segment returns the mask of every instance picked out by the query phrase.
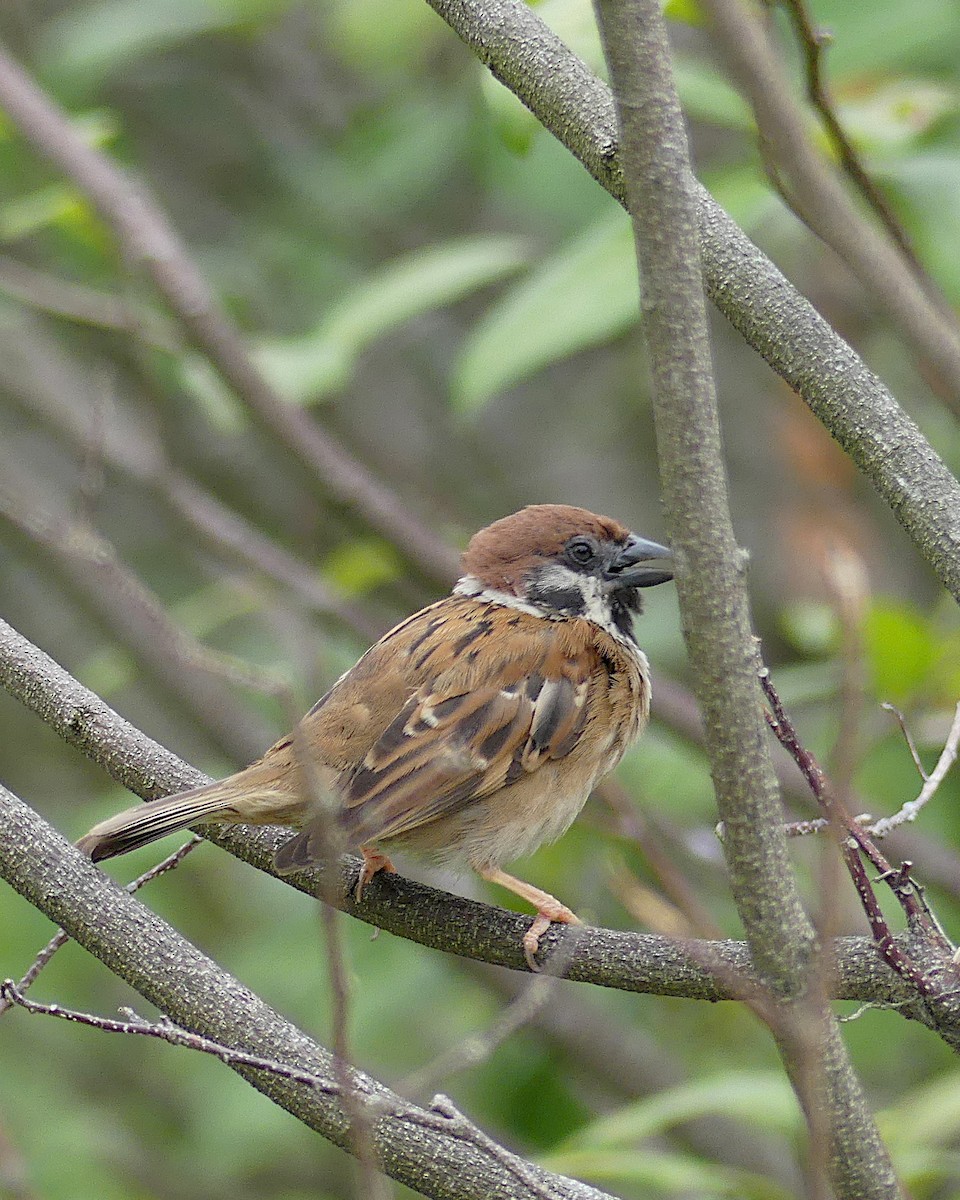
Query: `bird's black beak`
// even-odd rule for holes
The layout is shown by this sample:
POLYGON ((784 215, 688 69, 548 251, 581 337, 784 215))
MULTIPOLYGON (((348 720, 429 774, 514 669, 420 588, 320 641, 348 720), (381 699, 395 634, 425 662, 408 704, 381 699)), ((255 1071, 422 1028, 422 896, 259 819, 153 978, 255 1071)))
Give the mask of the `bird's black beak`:
POLYGON ((653 560, 672 558, 669 548, 644 538, 631 534, 626 543, 620 548, 607 569, 607 578, 619 588, 639 588, 655 586, 673 579, 673 571, 637 565, 653 560))

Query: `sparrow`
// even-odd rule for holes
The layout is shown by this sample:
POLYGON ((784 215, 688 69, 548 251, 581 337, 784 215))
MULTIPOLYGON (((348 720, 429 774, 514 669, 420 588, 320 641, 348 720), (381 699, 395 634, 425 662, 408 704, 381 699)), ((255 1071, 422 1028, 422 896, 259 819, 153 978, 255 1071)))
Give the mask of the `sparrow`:
POLYGON ((552 895, 503 871, 502 866, 566 832, 597 782, 616 765, 648 720, 651 692, 648 662, 635 637, 632 619, 641 612, 640 590, 671 580, 671 570, 644 564, 671 556, 668 548, 635 535, 616 520, 567 505, 537 504, 496 521, 474 535, 462 557, 463 572, 451 594, 397 624, 363 655, 304 716, 295 732, 279 740, 256 762, 221 781, 139 805, 97 824, 77 845, 95 861, 121 854, 188 826, 209 822, 283 824, 302 827, 275 855, 276 870, 288 873, 326 860, 332 824, 343 846, 357 847, 364 858, 356 898, 378 871, 395 871, 387 852, 399 847, 448 866, 467 867, 529 902, 538 914, 522 939, 526 960, 534 971, 540 936, 555 922, 581 924, 575 914, 552 895))

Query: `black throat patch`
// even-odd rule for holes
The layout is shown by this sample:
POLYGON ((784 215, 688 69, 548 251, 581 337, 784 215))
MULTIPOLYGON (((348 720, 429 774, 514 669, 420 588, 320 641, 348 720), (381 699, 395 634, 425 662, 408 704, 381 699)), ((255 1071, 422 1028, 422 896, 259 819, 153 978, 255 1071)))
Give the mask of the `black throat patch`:
POLYGON ((583 591, 573 583, 562 586, 539 581, 532 584, 527 591, 527 600, 548 614, 556 612, 558 617, 582 617, 587 610, 587 601, 583 599, 583 591))
POLYGON ((586 604, 582 590, 575 584, 561 586, 544 581, 535 581, 529 586, 526 596, 529 602, 543 609, 549 615, 554 612, 557 616, 570 617, 585 615, 586 604))

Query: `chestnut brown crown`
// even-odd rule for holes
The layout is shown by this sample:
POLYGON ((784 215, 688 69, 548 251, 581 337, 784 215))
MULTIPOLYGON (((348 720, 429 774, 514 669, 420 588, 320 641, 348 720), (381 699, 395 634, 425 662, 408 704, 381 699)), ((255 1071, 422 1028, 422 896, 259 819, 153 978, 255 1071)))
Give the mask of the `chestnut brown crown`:
POLYGON ((521 595, 525 581, 544 561, 559 558, 570 539, 578 535, 589 536, 601 542, 622 546, 627 544, 632 535, 629 529, 614 519, 573 506, 560 504, 537 504, 528 506, 487 526, 472 537, 462 557, 463 573, 473 577, 490 589, 521 595))

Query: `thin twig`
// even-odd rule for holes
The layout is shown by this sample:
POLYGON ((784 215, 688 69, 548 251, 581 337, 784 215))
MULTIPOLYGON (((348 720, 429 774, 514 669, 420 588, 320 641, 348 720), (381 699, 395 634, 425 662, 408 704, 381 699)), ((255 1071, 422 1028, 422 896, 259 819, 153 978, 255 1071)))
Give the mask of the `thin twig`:
POLYGON ((761 667, 759 675, 764 692, 771 707, 767 720, 775 735, 794 757, 830 825, 836 832, 840 850, 863 907, 878 952, 887 964, 924 996, 937 995, 942 988, 896 941, 887 922, 860 856, 864 856, 879 873, 878 880, 887 883, 901 907, 911 928, 943 953, 953 952, 938 924, 929 911, 910 875, 910 863, 895 869, 875 845, 866 831, 849 815, 833 792, 816 758, 802 744, 795 728, 786 713, 766 667, 761 667))
POLYGON ((423 1125, 434 1112, 444 1120, 443 1128, 498 1160, 529 1190, 532 1196, 545 1200, 554 1200, 554 1193, 532 1166, 507 1151, 466 1118, 445 1095, 439 1093, 432 1098, 429 1115, 413 1109, 406 1119, 423 1125))
MULTIPOLYGON (((913 739, 902 715, 893 705, 885 703, 881 706, 894 713, 904 734, 911 755, 924 782, 920 792, 915 799, 905 802, 897 812, 887 817, 875 819, 868 812, 852 818, 852 822, 872 838, 883 838, 902 825, 915 820, 925 806, 936 793, 960 752, 960 703, 958 703, 943 749, 934 768, 930 773, 926 772, 920 759, 913 739)), ((830 823, 826 817, 791 823, 786 828, 788 836, 795 837, 805 836, 823 831, 830 823)))
POLYGON ((749 101, 762 139, 771 149, 790 195, 799 202, 799 213, 815 234, 835 251, 874 300, 893 320, 915 357, 929 368, 940 397, 956 412, 960 411, 960 333, 954 313, 928 280, 920 281, 898 245, 861 213, 832 164, 826 161, 810 138, 806 116, 792 96, 789 77, 754 8, 741 0, 703 0, 703 6, 737 83, 749 101))
MULTIPOLYGON (((944 747, 934 768, 928 775, 924 775, 924 782, 920 792, 916 798, 905 803, 897 813, 873 822, 868 831, 875 837, 883 837, 902 824, 915 820, 924 807, 934 795, 950 769, 956 760, 960 743, 960 703, 958 703, 944 747)), ((911 746, 917 762, 916 750, 911 746)))
POLYGON ((0 255, 0 290, 35 309, 76 322, 103 328, 139 334, 153 347, 173 353, 177 348, 176 340, 167 322, 156 312, 135 313, 124 301, 112 293, 104 292, 41 271, 7 255, 0 255))
POLYGON ((921 760, 912 734, 907 725, 905 717, 901 710, 891 703, 882 701, 880 707, 892 713, 895 717, 899 725, 912 758, 919 774, 925 782, 928 777, 927 773, 921 760))
POLYGON ((803 54, 808 99, 817 112, 832 143, 843 169, 882 223, 921 282, 927 284, 929 280, 902 225, 897 218, 881 190, 872 179, 838 117, 823 71, 824 51, 832 42, 832 36, 824 29, 816 27, 803 0, 776 0, 787 13, 792 23, 803 54))
POLYGON ((109 1033, 150 1037, 215 1057, 229 1066, 243 1066, 265 1071, 286 1079, 320 1090, 329 1095, 340 1095, 340 1085, 336 1082, 290 1065, 230 1047, 177 1026, 166 1018, 158 1022, 150 1022, 127 1009, 128 1019, 121 1020, 94 1015, 57 1004, 46 1004, 29 999, 11 979, 0 982, 0 998, 9 1006, 16 1005, 35 1015, 44 1015, 81 1024, 109 1033))
MULTIPOLYGON (((148 883, 165 873, 178 867, 185 857, 204 840, 197 835, 192 835, 190 839, 160 862, 143 873, 124 887, 132 895, 148 883)), ((36 980, 42 970, 49 962, 60 948, 70 940, 69 935, 61 928, 38 954, 31 965, 15 986, 22 993, 29 989, 36 980)), ((0 996, 0 1017, 11 1007, 11 1000, 0 996)))

